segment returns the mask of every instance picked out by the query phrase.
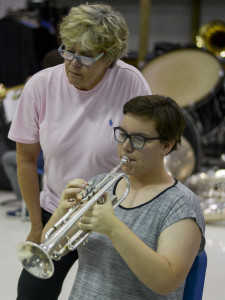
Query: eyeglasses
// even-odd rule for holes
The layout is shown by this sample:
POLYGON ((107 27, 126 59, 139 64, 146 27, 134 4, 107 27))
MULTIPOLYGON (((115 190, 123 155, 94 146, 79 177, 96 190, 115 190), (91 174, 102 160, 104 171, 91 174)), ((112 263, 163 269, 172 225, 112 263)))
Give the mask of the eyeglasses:
POLYGON ((136 149, 142 149, 145 145, 146 141, 151 140, 157 140, 161 139, 161 137, 149 138, 144 137, 139 135, 134 134, 130 135, 123 130, 119 127, 114 127, 114 136, 116 141, 120 143, 124 143, 127 139, 128 137, 130 142, 130 143, 133 148, 136 149))
POLYGON ((65 47, 62 43, 58 49, 58 51, 63 58, 67 60, 72 61, 76 58, 78 62, 82 65, 86 66, 90 66, 96 62, 98 60, 104 55, 104 52, 103 52, 96 57, 94 58, 84 56, 76 55, 64 49, 65 47))

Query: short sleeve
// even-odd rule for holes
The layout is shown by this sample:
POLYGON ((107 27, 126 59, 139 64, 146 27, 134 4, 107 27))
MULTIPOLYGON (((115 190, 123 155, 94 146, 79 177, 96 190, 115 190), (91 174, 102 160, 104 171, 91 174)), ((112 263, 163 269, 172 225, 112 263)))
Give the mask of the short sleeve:
POLYGON ((168 227, 175 223, 185 219, 194 219, 199 228, 200 228, 202 235, 201 246, 200 244, 199 254, 204 250, 205 242, 205 225, 204 218, 198 197, 193 193, 190 190, 187 195, 184 190, 181 194, 179 190, 179 193, 174 193, 173 195, 173 199, 170 200, 172 201, 168 201, 169 204, 166 210, 166 215, 164 219, 164 221, 161 228, 161 231, 165 230, 168 227))
POLYGON ((29 144, 39 142, 39 112, 38 105, 35 98, 38 98, 37 90, 34 86, 35 81, 32 77, 27 83, 23 90, 21 97, 20 97, 18 105, 11 125, 10 130, 8 135, 9 139, 13 140, 17 142, 25 143, 29 144))

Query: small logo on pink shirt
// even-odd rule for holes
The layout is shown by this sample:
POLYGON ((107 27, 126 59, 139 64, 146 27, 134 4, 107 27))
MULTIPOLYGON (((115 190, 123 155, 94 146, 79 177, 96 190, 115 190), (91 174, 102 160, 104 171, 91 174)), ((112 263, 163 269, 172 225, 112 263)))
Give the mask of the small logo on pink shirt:
POLYGON ((113 122, 111 118, 109 121, 109 126, 113 126, 113 122))

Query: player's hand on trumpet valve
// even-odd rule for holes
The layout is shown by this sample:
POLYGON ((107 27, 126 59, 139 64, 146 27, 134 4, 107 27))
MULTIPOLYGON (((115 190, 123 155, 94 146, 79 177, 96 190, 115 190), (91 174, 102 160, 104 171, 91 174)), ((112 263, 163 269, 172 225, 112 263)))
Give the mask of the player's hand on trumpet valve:
POLYGON ((97 232, 101 234, 109 235, 113 229, 113 225, 117 218, 116 217, 113 209, 112 202, 108 193, 106 193, 103 195, 105 203, 101 204, 97 203, 81 217, 78 223, 78 227, 82 230, 93 231, 97 232))
POLYGON ((75 179, 71 181, 70 181, 66 187, 63 191, 60 198, 59 204, 57 208, 54 213, 56 215, 57 213, 57 216, 62 217, 68 210, 69 209, 74 206, 80 202, 82 198, 82 194, 85 192, 85 188, 88 186, 88 182, 82 179, 75 179))

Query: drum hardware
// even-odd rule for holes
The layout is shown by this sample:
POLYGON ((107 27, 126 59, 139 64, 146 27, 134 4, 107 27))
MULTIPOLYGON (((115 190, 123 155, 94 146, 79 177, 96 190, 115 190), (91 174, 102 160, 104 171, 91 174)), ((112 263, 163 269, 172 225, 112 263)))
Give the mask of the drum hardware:
POLYGON ((202 136, 201 141, 203 150, 206 157, 213 160, 213 158, 219 159, 224 152, 225 146, 225 119, 224 121, 210 132, 203 135, 202 136))
POLYGON ((79 246, 84 243, 91 232, 89 231, 78 230, 70 239, 67 234, 86 212, 97 203, 101 204, 104 203, 103 194, 119 180, 119 179, 124 178, 127 183, 126 190, 119 200, 115 195, 111 199, 114 208, 118 206, 126 197, 129 193, 130 185, 128 176, 124 172, 116 173, 123 164, 129 163, 129 158, 123 155, 121 162, 98 184, 90 190, 86 189, 86 194, 79 203, 70 208, 66 214, 46 233, 44 242, 40 245, 30 242, 23 242, 18 245, 17 254, 23 266, 28 272, 37 277, 44 279, 50 278, 54 272, 54 265, 51 259, 58 260, 68 251, 74 250, 79 246))
POLYGON ((186 180, 185 185, 198 195, 200 200, 201 205, 206 222, 216 222, 225 220, 225 169, 221 169, 215 170, 212 169, 200 172, 193 175, 186 180))

